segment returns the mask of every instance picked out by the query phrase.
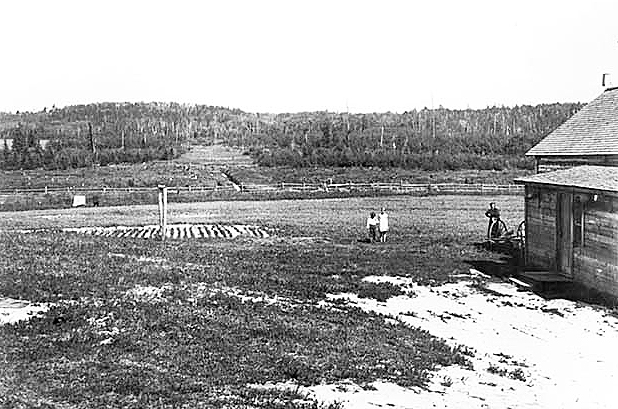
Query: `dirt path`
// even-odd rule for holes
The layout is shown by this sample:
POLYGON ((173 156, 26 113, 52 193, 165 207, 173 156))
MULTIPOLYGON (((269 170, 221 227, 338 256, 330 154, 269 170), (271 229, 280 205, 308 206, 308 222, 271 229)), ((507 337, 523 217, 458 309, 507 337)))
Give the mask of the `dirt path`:
POLYGON ((175 160, 175 162, 213 165, 230 166, 230 165, 253 166, 254 162, 250 156, 246 155, 239 149, 234 148, 222 145, 192 145, 190 150, 175 160))

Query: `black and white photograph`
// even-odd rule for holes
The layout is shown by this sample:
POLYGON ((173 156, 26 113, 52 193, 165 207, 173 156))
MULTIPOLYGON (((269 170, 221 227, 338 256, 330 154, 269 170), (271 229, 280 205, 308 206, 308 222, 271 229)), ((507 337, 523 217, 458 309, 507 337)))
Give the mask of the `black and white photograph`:
POLYGON ((0 5, 0 409, 426 409, 615 409, 618 403, 618 207, 618 2, 607 0, 447 0, 425 1, 385 0, 169 0, 7 0, 0 5))

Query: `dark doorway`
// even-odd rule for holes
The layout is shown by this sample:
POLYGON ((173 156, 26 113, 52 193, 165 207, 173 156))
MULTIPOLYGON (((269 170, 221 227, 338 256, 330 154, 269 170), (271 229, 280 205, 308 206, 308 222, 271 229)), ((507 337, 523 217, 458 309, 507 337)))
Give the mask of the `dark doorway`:
POLYGON ((556 226, 556 260, 557 272, 567 277, 572 277, 573 243, 573 195, 570 193, 559 193, 557 199, 556 226))

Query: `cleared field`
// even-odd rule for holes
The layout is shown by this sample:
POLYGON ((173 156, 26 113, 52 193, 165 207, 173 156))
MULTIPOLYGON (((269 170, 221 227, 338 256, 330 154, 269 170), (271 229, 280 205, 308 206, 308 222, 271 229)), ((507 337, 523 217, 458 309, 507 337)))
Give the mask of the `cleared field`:
MULTIPOLYGON (((216 200, 252 200, 322 198, 366 196, 378 196, 407 192, 398 187, 402 184, 430 184, 457 183, 466 186, 448 189, 447 194, 462 194, 473 188, 473 194, 484 194, 488 191, 477 188, 474 184, 505 185, 512 184, 513 179, 528 173, 520 170, 431 172, 419 170, 364 168, 315 168, 259 167, 254 164, 251 158, 238 149, 220 145, 193 145, 190 150, 175 160, 137 164, 125 164, 63 170, 0 171, 0 211, 46 209, 71 207, 74 195, 85 195, 87 206, 137 205, 156 202, 156 186, 161 184, 174 188, 172 201, 192 202, 216 200), (364 184, 357 186, 322 188, 324 182, 364 184), (387 188, 366 185, 370 183, 386 183, 397 185, 387 188)), ((432 189, 413 187, 424 192, 414 194, 424 194, 432 189)), ((509 192, 494 190, 503 194, 509 192)))
POLYGON ((488 202, 496 200, 506 220, 516 225, 522 217, 522 199, 514 197, 471 197, 440 196, 257 202, 224 202, 170 205, 170 223, 263 225, 273 237, 217 240, 171 240, 164 242, 127 237, 105 237, 54 232, 18 233, 19 229, 52 229, 118 225, 131 226, 152 224, 158 219, 155 206, 145 206, 4 213, 0 225, 0 296, 50 304, 52 308, 31 320, 0 326, 0 404, 9 407, 212 407, 319 408, 319 402, 296 389, 278 390, 254 388, 254 384, 285 382, 306 386, 348 380, 364 386, 378 379, 417 389, 426 386, 434 370, 455 364, 467 367, 473 352, 469 348, 450 345, 422 330, 329 298, 328 294, 349 293, 380 301, 403 293, 397 285, 362 280, 371 275, 405 276, 417 283, 433 285, 454 281, 470 267, 466 261, 494 259, 498 256, 479 250, 472 244, 483 237, 487 222, 483 214, 488 202), (388 244, 364 244, 357 241, 365 236, 364 225, 368 212, 386 206, 392 226, 388 244))
POLYGON ((177 160, 177 162, 186 163, 209 164, 224 165, 240 165, 249 166, 254 165, 253 159, 249 156, 245 154, 239 149, 223 145, 193 145, 189 151, 180 156, 177 160))
MULTIPOLYGON (((448 196, 419 197, 401 196, 312 200, 244 201, 226 201, 191 203, 169 203, 169 223, 207 223, 218 222, 261 225, 272 228, 288 236, 320 236, 343 242, 355 242, 364 232, 364 222, 370 211, 385 206, 392 217, 392 234, 397 245, 411 244, 424 234, 449 239, 460 236, 465 242, 481 238, 488 224, 484 214, 490 200, 496 203, 509 227, 516 226, 523 218, 523 198, 516 196, 448 196)), ((0 222, 0 230, 35 228, 50 228, 123 225, 138 225, 151 224, 158 220, 157 205, 119 206, 107 208, 82 208, 20 212, 4 212, 0 222)), ((450 240, 457 243, 462 240, 450 240)))
POLYGON ((120 188, 143 187, 155 187, 159 184, 164 184, 168 186, 231 186, 230 180, 221 172, 222 167, 233 164, 251 165, 252 161, 247 155, 243 155, 239 150, 219 145, 208 146, 196 145, 177 159, 168 161, 149 162, 140 164, 122 164, 62 170, 47 170, 43 169, 27 170, 0 171, 0 191, 15 189, 74 188, 96 188, 111 187, 120 188))
POLYGON ((532 173, 529 171, 516 169, 499 171, 481 170, 435 171, 426 171, 418 169, 379 168, 341 167, 333 167, 329 168, 321 167, 294 168, 284 167, 238 167, 232 166, 228 172, 238 181, 247 184, 268 184, 284 182, 295 183, 322 183, 330 181, 334 183, 374 183, 378 182, 385 183, 439 183, 461 183, 472 184, 476 183, 491 184, 513 184, 513 179, 532 173))
POLYGON ((152 162, 141 164, 112 165, 87 168, 48 171, 42 169, 18 171, 0 171, 0 190, 23 189, 37 189, 63 187, 91 188, 114 187, 155 187, 159 184, 164 184, 170 186, 225 186, 230 184, 227 178, 222 174, 217 166, 194 165, 171 161, 167 162, 152 162))
POLYGON ((176 160, 165 162, 152 162, 140 164, 128 164, 64 170, 22 170, 0 172, 0 190, 58 188, 74 187, 79 188, 126 187, 153 187, 160 183, 169 186, 231 186, 230 182, 221 171, 224 167, 230 175, 240 183, 249 184, 304 183, 319 184, 330 181, 334 183, 371 183, 375 182, 394 183, 458 183, 512 184, 515 178, 529 174, 529 171, 516 170, 494 171, 468 170, 433 172, 418 170, 367 168, 316 168, 258 167, 253 165, 248 157, 234 149, 218 146, 197 146, 176 160))

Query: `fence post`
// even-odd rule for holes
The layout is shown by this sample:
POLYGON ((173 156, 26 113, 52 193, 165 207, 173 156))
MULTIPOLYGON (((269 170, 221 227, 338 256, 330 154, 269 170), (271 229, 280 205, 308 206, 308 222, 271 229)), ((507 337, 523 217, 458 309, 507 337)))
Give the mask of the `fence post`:
POLYGON ((48 188, 49 187, 45 186, 45 194, 48 194, 48 188))
POLYGON ((166 234, 167 220, 167 187, 164 185, 158 185, 159 192, 158 193, 159 217, 159 221, 161 236, 161 240, 165 241, 166 234))

